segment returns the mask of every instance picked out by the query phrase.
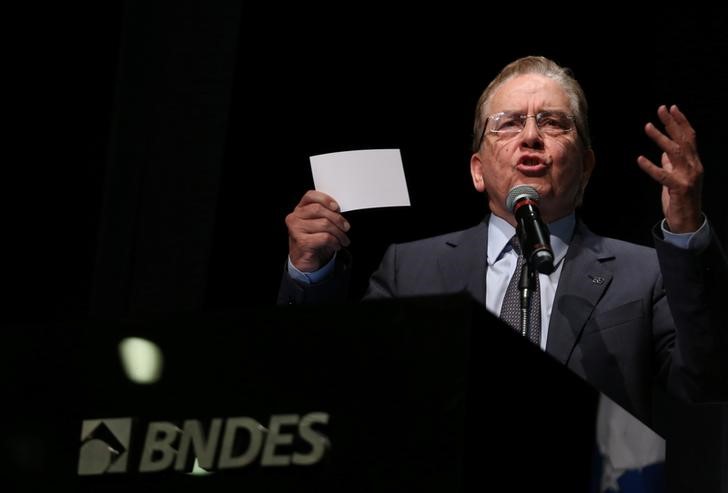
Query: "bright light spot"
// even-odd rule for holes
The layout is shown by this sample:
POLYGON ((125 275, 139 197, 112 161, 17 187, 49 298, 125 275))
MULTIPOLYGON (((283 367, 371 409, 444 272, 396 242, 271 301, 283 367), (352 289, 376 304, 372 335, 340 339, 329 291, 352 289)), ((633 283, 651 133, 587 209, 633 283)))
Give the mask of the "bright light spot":
POLYGON ((191 471, 187 474, 196 475, 204 475, 211 474, 213 473, 204 469, 199 466, 199 463, 197 458, 195 458, 192 471, 191 471))
POLYGON ((119 344, 119 352, 123 368, 128 378, 136 383, 143 384, 150 384, 159 380, 161 376, 163 365, 163 356, 159 347, 154 343, 145 339, 132 337, 123 339, 119 344))

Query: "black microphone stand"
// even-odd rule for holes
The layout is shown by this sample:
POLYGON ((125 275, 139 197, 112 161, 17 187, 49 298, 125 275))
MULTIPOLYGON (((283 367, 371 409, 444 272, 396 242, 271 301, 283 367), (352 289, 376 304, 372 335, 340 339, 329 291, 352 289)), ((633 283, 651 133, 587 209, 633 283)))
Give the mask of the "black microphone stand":
POLYGON ((525 260, 522 266, 519 280, 521 319, 521 334, 530 340, 530 309, 532 293, 536 290, 537 276, 539 272, 546 274, 552 273, 555 269, 553 262, 553 255, 550 244, 548 227, 540 221, 538 210, 533 205, 527 204, 519 207, 516 213, 517 225, 516 230, 525 260), (528 238, 539 238, 538 243, 529 242, 528 238))
POLYGON ((519 281, 520 298, 521 328, 521 334, 525 337, 529 338, 530 316, 530 307, 532 295, 536 288, 536 270, 531 267, 529 259, 525 260, 522 265, 519 281))

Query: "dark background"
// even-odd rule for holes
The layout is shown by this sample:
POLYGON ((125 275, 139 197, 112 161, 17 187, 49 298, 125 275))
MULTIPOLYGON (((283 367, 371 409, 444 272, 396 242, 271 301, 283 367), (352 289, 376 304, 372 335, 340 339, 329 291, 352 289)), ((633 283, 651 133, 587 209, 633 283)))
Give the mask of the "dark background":
MULTIPOLYGON (((472 10, 453 6, 397 12, 367 3, 339 10, 276 6, 267 9, 244 7, 237 2, 127 2, 81 5, 34 6, 5 15, 8 25, 3 179, 2 278, 9 292, 3 298, 5 382, 11 384, 9 401, 26 400, 13 427, 21 445, 59 432, 47 412, 67 414, 80 404, 66 392, 78 384, 62 367, 64 356, 78 354, 78 335, 48 330, 43 322, 91 317, 104 319, 173 312, 205 312, 273 305, 287 250, 284 217, 312 185, 308 157, 314 154, 356 149, 396 147, 401 149, 413 207, 348 212, 355 265, 353 297, 362 292, 386 245, 470 226, 482 218, 486 205, 472 187, 468 166, 474 105, 483 88, 505 64, 523 55, 544 54, 573 69, 590 99, 593 143, 599 161, 581 213, 594 232, 650 245, 650 228, 661 217, 658 187, 636 167, 635 158, 641 152, 654 159, 660 154, 641 129, 661 104, 678 103, 695 127, 706 172, 704 208, 725 245, 728 231, 728 209, 722 204, 728 168, 723 147, 728 130, 723 103, 728 85, 728 19, 724 9, 661 9, 643 16, 619 10, 587 14, 525 8, 472 10)), ((33 465, 50 463, 30 454, 24 459, 33 465)))
POLYGON ((678 103, 696 128, 705 169, 705 210, 724 239, 728 217, 722 198, 728 172, 723 146, 728 129, 722 105, 728 85, 726 11, 662 9, 647 16, 609 10, 575 21, 539 11, 440 9, 394 13, 391 7, 361 6, 350 10, 295 8, 252 9, 233 3, 179 2, 164 4, 130 1, 103 6, 63 7, 17 14, 21 32, 12 47, 11 104, 17 111, 8 144, 6 230, 5 278, 13 289, 5 317, 28 320, 168 311, 204 311, 273 304, 287 249, 284 218, 312 183, 308 159, 312 154, 367 148, 401 148, 413 207, 348 212, 355 265, 354 297, 361 292, 387 244, 468 227, 482 218, 486 205, 472 187, 468 167, 473 109, 480 92, 503 65, 522 55, 543 54, 573 69, 587 93, 597 165, 581 214, 595 232, 650 245, 649 228, 660 218, 659 187, 641 172, 634 161, 639 153, 658 159, 657 147, 641 131, 659 104, 678 103))

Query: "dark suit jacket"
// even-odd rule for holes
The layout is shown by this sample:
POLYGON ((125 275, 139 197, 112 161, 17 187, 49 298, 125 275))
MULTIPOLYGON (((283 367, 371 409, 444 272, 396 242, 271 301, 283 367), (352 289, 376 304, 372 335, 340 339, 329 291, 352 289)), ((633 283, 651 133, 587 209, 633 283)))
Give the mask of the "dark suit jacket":
MULTIPOLYGON (((579 222, 565 259, 552 310, 546 351, 646 423, 651 423, 653 385, 659 381, 673 394, 689 400, 728 400, 728 312, 720 304, 727 304, 728 262, 715 236, 707 250, 699 254, 674 247, 656 236, 656 250, 618 240, 597 236, 579 222)), ((469 229, 418 241, 390 246, 377 270, 371 277, 366 298, 425 296, 465 292, 485 305, 487 234, 487 220, 469 229)), ((313 286, 301 286, 285 274, 279 294, 279 303, 315 302, 340 296, 348 274, 346 255, 341 255, 332 280, 313 286)))

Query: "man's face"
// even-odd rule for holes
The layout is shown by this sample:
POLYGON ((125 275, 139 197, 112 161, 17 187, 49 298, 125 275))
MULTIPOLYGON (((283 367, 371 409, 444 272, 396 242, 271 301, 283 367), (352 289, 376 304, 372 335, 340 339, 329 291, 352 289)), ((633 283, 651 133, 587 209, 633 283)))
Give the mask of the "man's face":
MULTIPOLYGON (((492 212, 515 224, 511 213, 505 208, 505 200, 508 193, 514 186, 525 184, 534 187, 541 196, 540 211, 545 221, 550 222, 565 216, 573 211, 593 169, 594 157, 591 150, 584 149, 576 130, 556 135, 545 134, 537 127, 535 118, 528 118, 522 131, 516 135, 505 136, 486 132, 478 152, 471 157, 471 172, 476 190, 487 192, 492 212)), ((486 110, 487 116, 509 110, 533 116, 544 111, 560 111, 572 115, 567 94, 559 83, 547 77, 535 73, 515 77, 501 85, 492 96, 486 110)))

